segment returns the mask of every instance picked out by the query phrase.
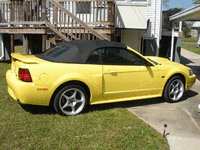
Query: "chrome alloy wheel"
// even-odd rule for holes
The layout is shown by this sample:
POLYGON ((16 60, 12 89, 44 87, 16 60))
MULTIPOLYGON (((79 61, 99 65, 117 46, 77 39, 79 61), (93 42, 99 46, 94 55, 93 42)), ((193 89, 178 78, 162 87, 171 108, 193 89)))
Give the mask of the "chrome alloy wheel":
POLYGON ((75 115, 81 112, 84 108, 86 104, 86 98, 83 92, 77 88, 70 88, 66 90, 61 94, 59 101, 59 105, 60 109, 64 114, 69 115, 75 115))
POLYGON ((184 82, 183 84, 182 80, 178 79, 174 79, 176 80, 173 80, 169 86, 169 96, 172 101, 177 101, 183 96, 184 90, 184 82))

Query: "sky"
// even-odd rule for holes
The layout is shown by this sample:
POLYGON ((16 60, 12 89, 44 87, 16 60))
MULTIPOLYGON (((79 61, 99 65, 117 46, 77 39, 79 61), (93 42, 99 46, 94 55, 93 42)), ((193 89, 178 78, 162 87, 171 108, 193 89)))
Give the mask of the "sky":
POLYGON ((163 10, 166 10, 172 8, 182 8, 186 9, 191 7, 194 6, 193 1, 194 0, 168 0, 171 1, 166 4, 170 7, 165 7, 164 5, 163 10))

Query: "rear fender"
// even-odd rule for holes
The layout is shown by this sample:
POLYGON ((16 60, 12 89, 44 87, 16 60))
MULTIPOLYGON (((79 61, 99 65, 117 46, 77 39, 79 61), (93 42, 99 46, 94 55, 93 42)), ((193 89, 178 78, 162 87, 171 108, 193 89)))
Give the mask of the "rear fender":
POLYGON ((90 81, 90 79, 86 77, 82 74, 78 73, 69 73, 67 74, 66 74, 57 79, 53 84, 50 89, 51 93, 53 94, 56 89, 61 85, 67 82, 72 81, 79 81, 85 83, 89 88, 89 90, 91 86, 90 85, 88 81, 90 81))

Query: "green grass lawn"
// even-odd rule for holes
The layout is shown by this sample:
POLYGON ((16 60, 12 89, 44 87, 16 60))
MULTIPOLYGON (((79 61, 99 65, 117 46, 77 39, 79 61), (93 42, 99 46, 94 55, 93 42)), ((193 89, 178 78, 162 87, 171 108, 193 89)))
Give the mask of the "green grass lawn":
POLYGON ((182 42, 195 42, 196 44, 197 40, 196 38, 188 37, 182 37, 182 42))
POLYGON ((200 48, 197 48, 196 45, 197 39, 196 38, 188 37, 190 38, 183 37, 182 40, 182 42, 192 42, 194 43, 182 43, 181 46, 183 48, 192 52, 197 53, 195 54, 200 54, 200 48))
POLYGON ((23 53, 23 46, 15 46, 15 53, 23 53))
POLYGON ((200 55, 200 48, 198 48, 197 49, 196 44, 188 44, 182 43, 181 46, 183 48, 190 51, 200 55))
MULTIPOLYGON (((10 67, 9 63, 0 62, 0 115, 0 149, 25 149, 23 150, 32 149, 30 150, 37 149, 84 149, 127 149, 142 150, 140 149, 153 150, 160 149, 164 150, 169 148, 166 138, 164 138, 151 127, 131 113, 126 109, 122 107, 122 103, 118 103, 90 106, 86 113, 75 116, 67 116, 63 117, 55 113, 55 112, 51 107, 37 106, 20 106, 17 101, 13 100, 7 93, 7 87, 5 79, 5 73, 10 67)), ((35 95, 30 95, 31 97, 35 95)))

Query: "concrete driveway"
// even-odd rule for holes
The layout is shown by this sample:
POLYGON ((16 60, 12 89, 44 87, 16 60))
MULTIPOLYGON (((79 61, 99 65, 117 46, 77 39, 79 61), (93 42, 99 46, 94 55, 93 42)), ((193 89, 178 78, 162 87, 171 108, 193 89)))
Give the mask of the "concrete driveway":
POLYGON ((163 102, 162 98, 150 99, 137 101, 125 104, 128 110, 140 118, 153 127, 159 132, 163 135, 164 128, 164 124, 167 124, 166 132, 170 147, 171 150, 200 150, 200 114, 198 111, 198 104, 200 104, 200 55, 195 54, 183 49, 182 48, 181 55, 182 55, 181 62, 188 67, 192 68, 193 72, 197 75, 197 79, 195 84, 192 89, 186 92, 182 100, 182 101, 175 103, 171 103, 163 102))

